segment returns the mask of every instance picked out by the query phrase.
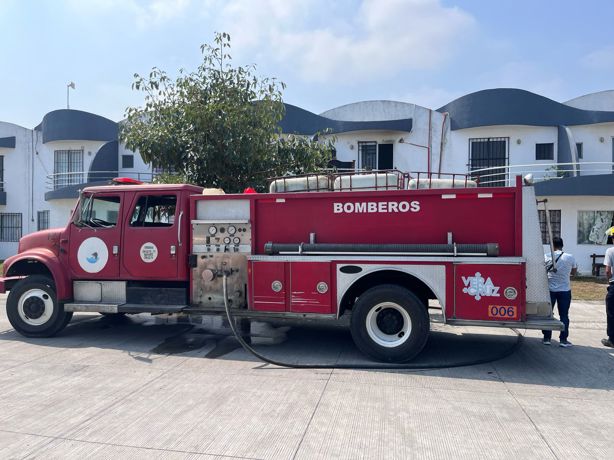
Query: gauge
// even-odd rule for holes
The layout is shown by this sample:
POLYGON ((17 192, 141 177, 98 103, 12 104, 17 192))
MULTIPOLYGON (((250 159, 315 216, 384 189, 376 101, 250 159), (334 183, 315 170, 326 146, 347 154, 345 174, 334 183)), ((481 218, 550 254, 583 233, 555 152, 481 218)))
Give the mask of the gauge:
POLYGON ((226 244, 230 244, 231 240, 231 238, 229 237, 225 237, 223 241, 225 245, 226 244))
POLYGON ((208 229, 209 234, 211 235, 215 235, 217 232, 217 228, 214 226, 210 226, 208 229))
POLYGON ((234 237, 233 242, 236 246, 237 245, 240 243, 240 238, 238 237, 234 237))
POLYGON ((228 232, 230 235, 234 235, 235 234, 237 230, 236 227, 235 227, 231 225, 231 226, 228 227, 228 232))

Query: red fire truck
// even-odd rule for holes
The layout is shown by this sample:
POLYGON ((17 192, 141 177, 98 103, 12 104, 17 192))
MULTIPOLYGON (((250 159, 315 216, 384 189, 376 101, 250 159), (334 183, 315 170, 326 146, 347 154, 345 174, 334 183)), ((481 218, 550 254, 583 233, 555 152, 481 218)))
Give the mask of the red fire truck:
POLYGON ((468 178, 414 177, 392 171, 345 174, 319 174, 275 180, 268 194, 217 194, 193 185, 113 185, 84 188, 67 228, 36 232, 20 239, 18 254, 6 260, 0 291, 10 290, 7 302, 8 319, 17 332, 29 337, 49 337, 64 329, 74 312, 99 312, 105 314, 222 314, 226 303, 237 317, 255 319, 336 319, 351 312, 350 327, 357 348, 374 358, 390 362, 406 362, 418 354, 426 343, 430 328, 429 307, 440 307, 444 322, 451 325, 545 329, 560 329, 561 323, 552 318, 534 190, 517 178, 515 187, 477 187, 468 178))

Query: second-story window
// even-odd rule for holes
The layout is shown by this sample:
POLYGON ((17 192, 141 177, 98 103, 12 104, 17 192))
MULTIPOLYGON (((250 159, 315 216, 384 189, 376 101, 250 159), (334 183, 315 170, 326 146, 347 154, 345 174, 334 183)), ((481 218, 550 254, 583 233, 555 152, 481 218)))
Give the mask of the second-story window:
POLYGON ((554 143, 537 143, 535 151, 536 153, 536 160, 554 160, 554 143))
POLYGON ((79 184, 84 182, 83 154, 83 150, 54 150, 54 179, 53 181, 54 189, 65 187, 71 185, 79 184))
POLYGON ((4 156, 0 156, 0 192, 4 191, 5 190, 4 185, 4 156))
POLYGON ((576 143, 576 147, 577 151, 578 159, 583 159, 583 143, 576 143))
POLYGON ((360 167, 363 169, 377 169, 377 142, 373 141, 368 141, 366 142, 358 142, 358 146, 360 163, 360 167))

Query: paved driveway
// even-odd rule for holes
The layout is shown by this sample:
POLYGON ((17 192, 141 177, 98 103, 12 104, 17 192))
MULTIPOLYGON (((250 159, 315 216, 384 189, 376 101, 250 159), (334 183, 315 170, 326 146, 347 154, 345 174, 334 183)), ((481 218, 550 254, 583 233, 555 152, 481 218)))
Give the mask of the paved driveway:
MULTIPOLYGON (((614 458, 614 352, 599 345, 606 323, 602 304, 573 303, 571 313, 571 339, 576 346, 569 349, 542 346, 537 331, 528 331, 520 350, 503 360, 476 366, 425 371, 282 369, 264 365, 238 347, 226 329, 215 328, 215 321, 200 328, 138 316, 118 322, 96 315, 78 315, 62 334, 52 339, 28 340, 15 333, 5 317, 3 295, 0 299, 0 458, 244 458, 248 459, 381 458, 610 458, 614 458)), ((257 349, 273 358, 299 363, 365 363, 365 359, 357 352, 345 327, 334 325, 312 325, 283 329, 255 325, 257 349)), ((510 330, 454 328, 436 325, 419 363, 449 363, 501 354, 517 341, 510 330)))

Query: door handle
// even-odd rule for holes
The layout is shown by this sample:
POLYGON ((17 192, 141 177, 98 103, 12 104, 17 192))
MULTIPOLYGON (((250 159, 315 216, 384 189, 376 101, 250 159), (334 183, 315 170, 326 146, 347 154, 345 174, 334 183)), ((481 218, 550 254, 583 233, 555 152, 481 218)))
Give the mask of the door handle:
POLYGON ((181 248, 182 245, 181 236, 181 227, 183 215, 183 211, 181 211, 179 215, 178 224, 178 244, 181 248))
POLYGON ((69 239, 65 238, 64 239, 60 239, 60 243, 63 244, 65 244, 69 242, 69 239))
POLYGON ((112 254, 114 255, 118 255, 119 251, 119 246, 117 245, 113 245, 112 250, 112 254))

